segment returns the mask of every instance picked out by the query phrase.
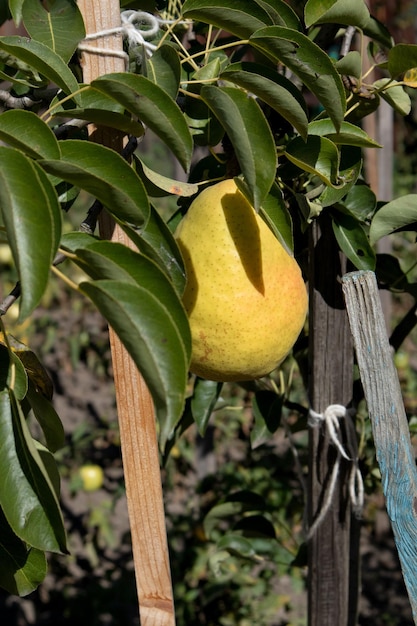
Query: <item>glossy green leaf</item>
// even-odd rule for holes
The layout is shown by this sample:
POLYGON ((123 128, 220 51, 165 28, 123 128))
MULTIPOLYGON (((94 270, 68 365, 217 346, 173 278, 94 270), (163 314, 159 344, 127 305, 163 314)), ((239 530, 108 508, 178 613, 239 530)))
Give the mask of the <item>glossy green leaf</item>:
POLYGON ((341 249, 357 269, 364 270, 374 270, 376 263, 376 256, 374 251, 369 242, 368 236, 363 227, 353 216, 340 212, 334 212, 332 223, 334 233, 337 241, 341 249))
POLYGON ((144 229, 139 233, 131 228, 122 223, 121 226, 140 251, 145 255, 155 261, 170 278, 174 287, 179 295, 183 293, 186 277, 182 257, 177 244, 171 231, 165 222, 158 213, 155 208, 151 206, 151 210, 149 218, 144 229))
POLYGON ((106 241, 93 242, 86 248, 76 251, 77 259, 74 259, 90 277, 96 280, 106 279, 136 284, 142 289, 157 296, 159 302, 170 314, 183 340, 185 357, 187 364, 191 353, 191 342, 189 326, 182 307, 179 303, 177 294, 165 275, 152 260, 119 243, 106 241))
POLYGON ((18 537, 34 548, 56 552, 66 552, 66 537, 62 518, 55 491, 28 429, 25 418, 13 394, 3 390, 0 394, 0 505, 10 526, 18 537))
POLYGON ((390 49, 394 45, 394 41, 391 34, 386 26, 379 21, 374 17, 370 15, 368 22, 362 29, 364 34, 373 40, 383 45, 385 48, 390 49))
MULTIPOLYGON (((117 334, 141 372, 152 395, 160 427, 160 446, 163 451, 183 411, 188 375, 188 360, 184 340, 173 317, 173 312, 167 309, 158 296, 148 289, 135 284, 111 280, 101 280, 93 283, 85 282, 80 284, 80 289, 93 301, 117 334)), ((176 314, 180 316, 182 308, 178 300, 176 314)))
POLYGON ((272 57, 287 66, 306 86, 317 98, 326 110, 336 129, 338 130, 343 120, 346 108, 345 91, 341 78, 329 56, 305 35, 292 29, 276 26, 271 26, 256 31, 250 39, 251 44, 261 50, 268 56, 272 57))
POLYGON ((378 283, 384 287, 395 293, 410 293, 416 300, 417 296, 417 283, 409 283, 407 275, 402 269, 398 258, 388 254, 377 254, 376 275, 378 279, 378 283))
POLYGON ((145 76, 160 87, 174 100, 176 99, 178 92, 181 74, 181 65, 178 53, 172 45, 164 44, 157 49, 149 58, 145 57, 145 76))
POLYGON ((201 91, 201 96, 212 110, 228 134, 250 193, 250 200, 255 209, 259 208, 269 191, 275 178, 277 162, 275 143, 269 126, 257 102, 239 89, 227 87, 204 86, 201 91))
POLYGON ((231 81, 242 87, 262 100, 275 110, 295 128, 305 140, 307 136, 307 108, 303 96, 290 80, 272 69, 260 64, 248 62, 231 64, 221 75, 221 79, 231 81))
POLYGON ((354 146, 343 146, 340 153, 339 178, 343 183, 341 186, 336 188, 328 186, 325 187, 322 193, 318 196, 317 201, 323 207, 330 206, 339 202, 345 197, 354 186, 362 172, 363 159, 362 158, 362 150, 354 146))
POLYGON ((306 142, 297 137, 288 144, 285 151, 286 157, 293 163, 303 170, 310 173, 318 176, 326 185, 333 186, 340 184, 339 177, 339 153, 335 144, 326 138, 313 135, 309 135, 306 142))
POLYGON ((19 36, 12 36, 8 37, 0 37, 0 49, 14 56, 23 61, 35 69, 41 74, 57 85, 67 94, 76 92, 78 89, 78 84, 72 72, 60 56, 43 43, 19 36))
POLYGON ((379 90, 380 95, 391 107, 401 115, 405 116, 409 114, 411 110, 411 98, 402 85, 387 78, 383 78, 374 82, 373 87, 379 90))
POLYGON ((408 44, 400 43, 390 48, 388 55, 388 69, 391 77, 396 78, 410 69, 417 67, 417 44, 408 44))
POLYGON ((170 195, 176 195, 182 197, 189 197, 195 195, 198 191, 198 185, 177 180, 164 176, 148 167, 144 162, 135 155, 136 170, 140 176, 144 184, 148 194, 152 197, 156 197, 170 195))
POLYGON ((218 399, 223 385, 222 383, 202 379, 197 377, 194 384, 193 393, 190 403, 191 412, 194 420, 197 426, 198 431, 201 436, 204 436, 210 417, 218 399))
POLYGON ((278 184, 274 182, 269 193, 264 200, 260 209, 259 214, 264 220, 284 247, 292 254, 294 247, 291 216, 284 201, 283 194, 278 184))
POLYGON ((0 573, 0 586, 9 593, 14 595, 25 596, 34 591, 45 578, 47 571, 47 563, 44 552, 27 546, 24 542, 17 537, 10 527, 1 509, 0 510, 0 560, 1 564, 0 573))
POLYGON ((382 206, 375 214, 372 220, 369 234, 371 245, 375 244, 379 239, 400 229, 406 230, 407 226, 412 231, 416 231, 417 217, 417 194, 409 194, 396 199, 382 206))
POLYGON ((113 98, 133 114, 137 115, 144 124, 153 130, 170 149, 177 158, 187 172, 191 161, 193 143, 191 135, 183 115, 175 101, 168 95, 166 91, 143 76, 124 73, 105 74, 93 81, 92 86, 113 98))
MULTIPOLYGON (((195 144, 201 146, 216 146, 222 139, 224 135, 224 129, 216 117, 211 110, 203 100, 187 95, 185 99, 184 111, 186 120, 193 138, 195 144)), ((198 81, 206 81, 218 79, 221 69, 220 59, 216 57, 205 65, 197 70, 192 76, 193 80, 187 84, 187 92, 194 94, 200 94, 202 86, 198 81)))
POLYGON ((254 419, 254 423, 251 432, 251 447, 254 449, 269 439, 276 431, 280 424, 283 404, 283 398, 272 391, 263 390, 255 393, 252 403, 254 419))
POLYGON ((14 21, 17 25, 19 25, 22 18, 22 11, 23 5, 25 0, 9 0, 8 4, 14 21))
POLYGON ((353 50, 348 52, 345 56, 340 59, 336 61, 335 66, 340 74, 350 76, 360 79, 362 74, 362 59, 361 54, 357 51, 353 50))
POLYGON ((23 365, 17 356, 2 343, 0 343, 0 390, 8 389, 13 384, 13 391, 18 400, 22 400, 26 395, 28 387, 28 379, 23 365))
POLYGON ((334 24, 342 24, 350 26, 354 26, 360 29, 368 23, 370 14, 368 8, 363 0, 349 0, 347 3, 346 0, 308 0, 304 8, 304 14, 306 27, 308 28, 315 24, 331 23, 334 24))
POLYGON ((65 95, 60 93, 52 104, 51 112, 54 117, 62 117, 86 120, 99 126, 105 126, 119 130, 127 134, 131 134, 137 137, 143 136, 144 130, 143 125, 138 121, 132 118, 131 114, 126 114, 123 106, 110 97, 90 86, 84 86, 77 98, 79 106, 75 107, 73 100, 66 100, 61 107, 58 100, 64 99, 65 95))
POLYGON ((82 16, 74 0, 47 0, 47 2, 41 3, 37 0, 25 0, 22 12, 22 17, 25 28, 32 39, 39 41, 48 46, 66 62, 70 60, 77 47, 77 45, 85 36, 85 30, 82 16))
POLYGON ((301 30, 301 23, 299 18, 296 13, 285 0, 256 0, 257 4, 264 8, 271 18, 273 24, 283 26, 297 30, 301 30))
POLYGON ((149 205, 146 192, 140 179, 131 167, 121 156, 111 149, 95 143, 81 140, 67 140, 60 142, 62 156, 61 160, 45 160, 41 162, 42 167, 49 173, 61 178, 86 191, 96 198, 117 218, 139 226, 145 223, 149 214, 149 205))
POLYGON ((55 452, 64 446, 65 440, 65 433, 62 423, 51 402, 38 390, 32 382, 30 382, 27 398, 34 415, 40 426, 44 435, 47 447, 51 452, 55 452))
POLYGON ((330 119, 312 121, 308 126, 308 134, 322 136, 326 137, 334 143, 336 144, 356 146, 364 148, 369 147, 381 148, 382 146, 372 139, 367 133, 357 126, 348 122, 342 122, 338 133, 330 119))
POLYGON ((45 122, 40 119, 38 115, 30 111, 22 110, 10 110, 3 112, 0 118, 0 139, 11 146, 20 150, 32 158, 43 158, 60 159, 60 150, 58 142, 54 134, 45 122))
POLYGON ((343 201, 343 205, 360 221, 365 222, 371 217, 375 210, 377 203, 375 194, 364 181, 362 184, 357 184, 349 190, 343 201))
POLYGON ((267 10, 254 0, 186 0, 183 5, 183 14, 185 18, 192 19, 213 25, 226 31, 234 34, 242 38, 247 38, 256 30, 266 25, 274 24, 267 10))
POLYGON ((61 226, 61 213, 55 191, 44 172, 38 167, 37 163, 29 159, 22 153, 12 148, 0 147, 0 207, 21 284, 20 320, 26 318, 39 303, 48 283, 50 266, 55 255, 59 242, 61 226))

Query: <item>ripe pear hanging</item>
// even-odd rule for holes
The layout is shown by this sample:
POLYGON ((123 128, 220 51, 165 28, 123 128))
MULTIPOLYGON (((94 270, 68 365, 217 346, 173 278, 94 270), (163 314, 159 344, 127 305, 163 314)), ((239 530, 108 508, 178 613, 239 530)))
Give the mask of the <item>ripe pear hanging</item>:
POLYGON ((272 372, 291 350, 305 322, 307 310, 307 292, 298 264, 276 238, 272 232, 238 189, 233 179, 228 179, 204 189, 192 203, 187 213, 178 226, 175 235, 183 257, 187 275, 187 281, 183 297, 183 303, 188 315, 192 334, 192 354, 191 371, 201 377, 217 381, 242 381, 255 379, 272 372))

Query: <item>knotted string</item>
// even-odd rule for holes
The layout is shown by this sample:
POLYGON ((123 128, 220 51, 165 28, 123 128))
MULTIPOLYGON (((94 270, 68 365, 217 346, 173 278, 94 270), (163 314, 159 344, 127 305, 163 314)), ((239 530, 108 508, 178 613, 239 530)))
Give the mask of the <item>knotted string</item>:
POLYGON ((150 57, 158 47, 146 40, 153 39, 158 33, 162 24, 166 24, 173 23, 173 21, 161 19, 150 13, 144 11, 126 10, 121 13, 121 25, 118 27, 106 29, 87 35, 78 47, 79 50, 105 56, 114 56, 125 59, 128 64, 129 58, 126 52, 93 46, 87 42, 112 35, 121 34, 128 44, 129 48, 142 45, 150 57), (146 28, 142 27, 146 25, 146 28))
POLYGON ((308 422, 310 427, 317 427, 324 424, 328 437, 337 450, 337 456, 333 467, 321 510, 308 531, 308 539, 312 538, 323 521, 331 505, 340 468, 340 463, 342 457, 351 463, 348 485, 349 497, 355 514, 359 516, 363 508, 364 494, 364 488, 362 476, 358 464, 358 459, 356 455, 350 456, 346 451, 339 438, 341 418, 349 418, 349 414, 346 408, 342 405, 334 404, 327 407, 322 415, 310 409, 308 422))

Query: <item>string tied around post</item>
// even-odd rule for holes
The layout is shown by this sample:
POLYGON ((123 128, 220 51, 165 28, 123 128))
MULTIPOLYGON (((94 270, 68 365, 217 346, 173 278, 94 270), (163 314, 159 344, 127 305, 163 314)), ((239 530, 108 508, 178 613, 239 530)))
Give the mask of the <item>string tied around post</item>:
POLYGON ((127 66, 130 58, 127 53, 123 51, 97 47, 89 44, 88 42, 112 35, 117 35, 121 34, 126 41, 129 48, 142 45, 150 57, 158 47, 146 40, 152 39, 157 35, 163 24, 173 23, 173 21, 165 20, 145 11, 127 10, 121 13, 121 25, 118 27, 106 29, 87 35, 77 48, 81 51, 93 53, 105 56, 114 56, 125 59, 127 66))
MULTIPOLYGON (((308 538, 311 539, 325 518, 331 506, 338 476, 340 468, 341 458, 343 458, 351 464, 349 475, 348 488, 350 501, 354 512, 359 517, 363 509, 364 495, 364 488, 362 476, 360 471, 356 452, 348 454, 340 439, 340 419, 351 419, 349 412, 345 406, 337 404, 328 406, 322 414, 310 409, 308 421, 309 426, 313 427, 318 427, 324 425, 328 438, 335 447, 337 452, 337 456, 324 494, 323 503, 320 511, 310 528, 308 532, 308 538)), ((353 451, 353 445, 349 446, 353 451)))

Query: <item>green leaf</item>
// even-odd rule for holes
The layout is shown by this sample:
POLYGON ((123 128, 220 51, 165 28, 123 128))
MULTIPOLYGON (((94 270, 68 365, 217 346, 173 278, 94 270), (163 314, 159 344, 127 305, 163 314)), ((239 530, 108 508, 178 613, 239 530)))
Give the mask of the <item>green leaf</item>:
POLYGON ((352 214, 361 222, 366 222, 371 217, 375 210, 376 206, 376 197, 374 192, 369 188, 367 184, 363 183, 361 184, 357 184, 350 189, 344 199, 343 204, 348 210, 352 214))
POLYGON ((273 433, 275 433, 280 424, 282 411, 283 398, 272 391, 264 390, 255 393, 252 403, 254 418, 254 424, 251 433, 251 446, 253 450, 270 438, 273 433))
POLYGON ((226 31, 234 34, 242 38, 247 38, 256 30, 266 25, 274 24, 267 10, 254 0, 185 0, 182 11, 185 18, 199 21, 210 24, 226 31))
POLYGON ((45 160, 40 162, 41 166, 49 173, 61 178, 86 191, 99 200, 107 208, 110 213, 120 220, 124 220, 137 226, 143 225, 149 217, 149 205, 146 192, 140 179, 131 167, 121 156, 111 149, 92 142, 80 140, 66 140, 60 142, 62 156, 61 160, 45 160))
POLYGON ((58 142, 54 134, 48 126, 34 113, 30 111, 20 110, 10 110, 3 112, 0 118, 0 138, 11 146, 20 150, 33 158, 43 158, 60 159, 60 150, 58 142))
POLYGON ((40 391, 35 388, 34 384, 30 382, 27 398, 35 417, 39 424, 45 437, 46 445, 51 452, 55 452, 64 446, 65 440, 65 432, 61 421, 52 404, 40 391))
POLYGON ((348 122, 342 122, 338 133, 330 119, 312 121, 308 126, 308 134, 311 135, 325 136, 335 144, 356 146, 361 147, 369 147, 381 148, 382 146, 372 139, 367 133, 357 126, 348 122))
POLYGON ((17 537, 10 527, 3 513, 0 508, 0 560, 1 564, 0 573, 0 586, 9 593, 14 595, 25 596, 35 590, 44 579, 47 573, 47 563, 44 552, 33 548, 29 548, 26 544, 17 537))
POLYGON ((49 47, 67 63, 71 58, 77 47, 77 45, 85 36, 85 30, 82 16, 74 0, 49 0, 43 4, 36 0, 25 0, 22 12, 22 16, 25 28, 32 39, 39 41, 49 47))
POLYGON ((198 185, 169 178, 147 167, 145 163, 134 154, 135 160, 136 170, 140 176, 144 184, 148 194, 153 197, 159 197, 173 194, 182 197, 189 197, 195 195, 198 191, 198 185))
POLYGON ((178 53, 172 45, 164 44, 157 49, 150 58, 144 57, 145 67, 144 75, 155 84, 162 88, 174 101, 178 95, 181 73, 181 65, 178 53))
POLYGON ((293 253, 294 247, 291 216, 287 208, 284 200, 282 191, 275 181, 269 193, 264 200, 260 209, 259 214, 268 225, 282 245, 286 248, 291 255, 293 253))
POLYGON ((0 147, 0 207, 21 284, 21 296, 20 317, 21 321, 30 314, 40 301, 48 283, 50 267, 58 247, 61 227, 61 214, 55 190, 45 174, 36 163, 17 150, 6 147, 0 147))
POLYGON ((406 273, 403 272, 400 265, 399 259, 389 254, 377 254, 376 274, 378 279, 378 283, 383 285, 386 288, 395 293, 410 293, 416 300, 417 296, 417 283, 409 283, 406 273))
POLYGON ((366 5, 362 0, 350 0, 347 2, 344 0, 308 0, 304 9, 304 14, 306 27, 308 28, 315 24, 331 23, 334 24, 342 24, 350 26, 354 26, 360 29, 367 25, 370 15, 366 5))
MULTIPOLYGON (((156 293, 144 287, 129 283, 111 280, 101 280, 93 283, 85 282, 80 284, 80 288, 96 305, 122 341, 143 376, 152 395, 160 427, 160 446, 163 451, 182 413, 188 377, 189 361, 185 344, 173 316, 174 312, 167 309, 156 293)), ((186 316, 179 299, 174 314, 186 316)))
POLYGON ((105 126, 119 130, 127 134, 131 134, 137 137, 143 136, 144 129, 141 123, 125 113, 124 107, 112 98, 89 86, 84 86, 79 94, 77 98, 80 106, 76 107, 73 100, 66 100, 62 106, 59 104, 59 100, 65 98, 65 94, 59 93, 56 98, 51 107, 51 112, 54 117, 62 117, 80 119, 86 120, 99 126, 105 126))
POLYGON ((396 199, 382 206, 375 214, 372 220, 369 234, 371 245, 375 244, 379 239, 400 229, 406 230, 408 226, 410 231, 416 231, 417 217, 417 194, 409 194, 396 199))
POLYGON ((204 86, 201 91, 201 96, 212 110, 228 134, 250 193, 250 201, 255 209, 259 208, 269 191, 275 178, 277 162, 275 143, 269 126, 257 102, 239 89, 227 87, 204 86))
POLYGON ((376 256, 374 251, 369 242, 367 234, 362 226, 353 216, 340 212, 334 212, 332 223, 334 233, 337 241, 341 249, 357 269, 364 270, 374 270, 376 263, 376 256))
POLYGON ((265 9, 270 16, 273 24, 283 26, 297 30, 301 30, 301 24, 298 16, 285 0, 255 0, 261 7, 265 9))
POLYGON ((329 56, 305 35, 292 29, 275 26, 271 26, 256 31, 250 39, 250 44, 263 51, 266 55, 283 63, 296 75, 317 98, 326 110, 338 131, 343 120, 346 108, 345 90, 341 78, 329 56))
POLYGON ((303 170, 318 176, 327 185, 332 186, 336 186, 340 183, 339 178, 339 153, 335 144, 326 138, 313 135, 309 135, 306 142, 298 137, 291 141, 287 146, 285 152, 286 157, 293 163, 303 170))
POLYGON ((198 431, 201 436, 204 436, 210 417, 220 394, 223 384, 218 382, 211 381, 203 379, 197 377, 194 384, 193 393, 190 402, 191 413, 196 424, 198 431))
POLYGON ((7 389, 13 384, 13 391, 18 400, 22 400, 26 395, 28 387, 28 379, 24 368, 19 358, 2 343, 0 343, 0 390, 7 389))
POLYGON ((92 86, 121 103, 127 110, 136 115, 168 146, 187 172, 191 161, 193 144, 191 135, 183 115, 177 104, 162 88, 143 76, 124 73, 115 73, 102 76, 92 82, 92 86))
POLYGON ((12 15, 13 19, 17 26, 19 25, 22 18, 22 11, 23 5, 25 0, 9 0, 8 4, 9 4, 10 11, 12 15))
POLYGON ((234 493, 227 497, 226 501, 220 503, 214 506, 208 513, 204 519, 204 527, 205 535, 210 538, 212 533, 218 526, 224 518, 228 518, 232 516, 244 514, 249 511, 263 511, 265 508, 264 498, 256 493, 244 490, 234 493))
POLYGON ((388 57, 388 70, 392 78, 396 78, 407 71, 417 66, 417 44, 403 44, 401 43, 394 46, 389 50, 388 57))
POLYGON ((234 533, 229 533, 221 537, 221 538, 217 543, 217 548, 220 550, 227 550, 231 554, 240 556, 242 558, 252 558, 256 556, 256 550, 254 549, 250 540, 238 534, 234 533))
POLYGON ((405 116, 409 114, 411 110, 411 98, 405 90, 403 86, 395 81, 387 78, 383 78, 374 82, 373 87, 379 90, 380 95, 391 107, 401 115, 405 116))
POLYGON ((221 75, 220 79, 231 81, 242 87, 262 100, 275 110, 295 128, 305 140, 307 136, 307 108, 303 96, 290 80, 272 69, 260 64, 248 62, 231 64, 221 75))
POLYGON ((86 273, 96 280, 106 279, 124 282, 130 282, 137 285, 142 289, 157 296, 160 304, 168 311, 183 340, 187 364, 191 353, 191 340, 188 322, 184 314, 183 308, 179 304, 176 292, 164 274, 153 261, 119 243, 106 241, 97 241, 92 243, 87 247, 76 251, 77 259, 73 260, 79 264, 86 273))
POLYGON ((11 528, 19 538, 36 548, 56 552, 66 552, 66 539, 64 526, 55 491, 28 429, 25 418, 12 393, 3 390, 0 394, 0 505, 11 528))
POLYGON ((386 48, 389 49, 393 46, 394 42, 391 34, 386 26, 379 21, 374 17, 370 16, 368 23, 363 27, 363 33, 373 40, 379 43, 386 48))
POLYGON ((359 80, 362 75, 362 59, 361 54, 357 51, 349 51, 345 56, 340 59, 336 61, 335 66, 340 74, 349 76, 353 76, 359 80))
POLYGON ((47 46, 37 41, 18 36, 11 36, 9 37, 0 37, 0 49, 16 57, 29 65, 58 86, 67 94, 78 91, 78 84, 72 72, 63 60, 47 46))
POLYGON ((354 186, 362 172, 362 152, 360 148, 353 146, 342 146, 340 154, 339 179, 345 183, 337 188, 326 186, 321 194, 318 196, 317 200, 323 208, 340 202, 345 197, 354 186))

